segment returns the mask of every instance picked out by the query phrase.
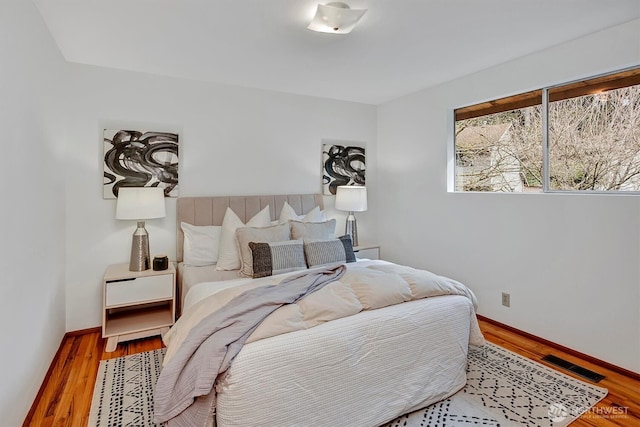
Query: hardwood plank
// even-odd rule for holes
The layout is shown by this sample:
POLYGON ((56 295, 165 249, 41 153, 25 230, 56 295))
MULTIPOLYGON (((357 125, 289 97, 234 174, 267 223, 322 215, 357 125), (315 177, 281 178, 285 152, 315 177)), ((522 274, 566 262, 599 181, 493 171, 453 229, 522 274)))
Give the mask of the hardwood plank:
POLYGON ((60 405, 65 388, 73 371, 73 365, 82 337, 72 337, 68 351, 59 368, 59 380, 55 383, 55 386, 52 391, 52 399, 47 406, 46 413, 47 417, 56 416, 56 412, 60 405))
MULTIPOLYGON (((72 341, 68 339, 64 339, 45 377, 45 382, 41 387, 35 401, 40 403, 37 405, 33 405, 27 416, 26 420, 35 419, 41 420, 37 425, 44 427, 49 427, 52 425, 54 418, 53 414, 47 414, 50 407, 49 403, 55 399, 55 389, 54 385, 64 380, 62 370, 63 364, 58 362, 66 359, 70 350, 72 341)), ((30 425, 25 421, 24 426, 30 425)))
POLYGON ((98 352, 98 341, 102 341, 99 335, 94 334, 88 342, 77 381, 74 385, 71 393, 75 396, 72 414, 77 414, 73 419, 80 417, 79 425, 87 425, 91 404, 91 397, 85 399, 84 396, 92 396, 100 361, 99 357, 102 353, 102 347, 98 352))
POLYGON ((65 383, 58 388, 61 392, 59 394, 59 398, 54 409, 55 419, 53 425, 55 427, 73 426, 74 415, 78 413, 76 400, 84 400, 84 393, 75 394, 77 384, 81 381, 81 377, 88 374, 82 370, 87 368, 84 363, 91 341, 83 336, 73 337, 74 343, 74 352, 70 354, 69 364, 71 367, 65 383))
MULTIPOLYGON (((104 353, 105 341, 101 338, 99 329, 82 335, 66 335, 57 358, 54 362, 40 394, 23 425, 36 427, 87 426, 94 385, 100 361, 108 359, 156 349, 164 347, 160 337, 153 337, 121 343, 113 353, 104 353)), ((550 353, 607 376, 597 385, 608 388, 610 394, 592 410, 571 425, 578 427, 599 427, 636 426, 640 425, 640 381, 570 354, 558 350, 548 345, 480 319, 479 324, 487 340, 536 361, 545 364, 541 359, 544 355, 550 353), (605 415, 617 406, 627 412, 616 417, 605 415)))

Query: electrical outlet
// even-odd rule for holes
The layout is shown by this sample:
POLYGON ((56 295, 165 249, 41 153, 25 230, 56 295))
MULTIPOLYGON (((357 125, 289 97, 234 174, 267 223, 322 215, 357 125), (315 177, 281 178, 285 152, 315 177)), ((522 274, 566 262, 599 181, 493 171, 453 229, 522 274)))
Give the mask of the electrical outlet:
POLYGON ((510 294, 508 293, 503 292, 502 295, 502 305, 508 307, 510 307, 510 294))

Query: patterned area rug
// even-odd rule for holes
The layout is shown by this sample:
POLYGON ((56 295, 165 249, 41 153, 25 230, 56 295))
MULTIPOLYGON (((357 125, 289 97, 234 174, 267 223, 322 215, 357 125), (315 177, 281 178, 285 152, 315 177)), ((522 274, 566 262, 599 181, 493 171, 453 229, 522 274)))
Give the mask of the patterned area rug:
MULTIPOLYGON (((562 427, 567 425, 607 395, 607 390, 575 379, 488 342, 482 349, 470 350, 467 369, 467 385, 460 391, 449 398, 423 409, 401 416, 383 427, 438 427, 483 425, 488 426, 529 426, 562 427)), ((101 362, 95 387, 88 427, 153 426, 153 393, 165 350, 156 350, 101 362)))
POLYGON ((483 348, 469 351, 467 370, 467 383, 463 389, 449 398, 428 407, 400 417, 383 427, 433 427, 482 425, 487 426, 528 426, 565 427, 606 396, 607 390, 573 378, 488 342, 483 348))
POLYGON ((101 361, 94 390, 88 425, 90 427, 137 427, 156 426, 153 422, 153 399, 156 382, 161 370, 165 349, 150 351, 101 361))

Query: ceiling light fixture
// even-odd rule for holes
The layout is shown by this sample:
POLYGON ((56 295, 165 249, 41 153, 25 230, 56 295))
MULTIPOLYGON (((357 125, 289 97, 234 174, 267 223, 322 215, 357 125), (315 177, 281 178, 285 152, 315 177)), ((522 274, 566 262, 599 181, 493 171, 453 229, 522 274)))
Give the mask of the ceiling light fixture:
POLYGON ((338 2, 331 2, 324 5, 318 4, 317 10, 315 16, 309 25, 308 29, 319 32, 342 34, 350 33, 351 31, 367 11, 367 9, 351 9, 346 3, 338 2))

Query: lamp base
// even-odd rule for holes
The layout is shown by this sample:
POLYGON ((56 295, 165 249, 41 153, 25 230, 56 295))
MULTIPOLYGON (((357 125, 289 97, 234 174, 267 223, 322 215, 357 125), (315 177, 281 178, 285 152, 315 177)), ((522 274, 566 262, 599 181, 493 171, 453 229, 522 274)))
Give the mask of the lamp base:
POLYGON ((349 213, 346 219, 345 230, 345 235, 351 236, 352 246, 354 247, 358 246, 358 241, 357 224, 355 216, 353 212, 349 212, 349 213))
POLYGON ((148 231, 146 231, 144 221, 139 221, 137 224, 137 228, 133 234, 129 270, 132 271, 143 271, 150 268, 150 257, 148 231))

